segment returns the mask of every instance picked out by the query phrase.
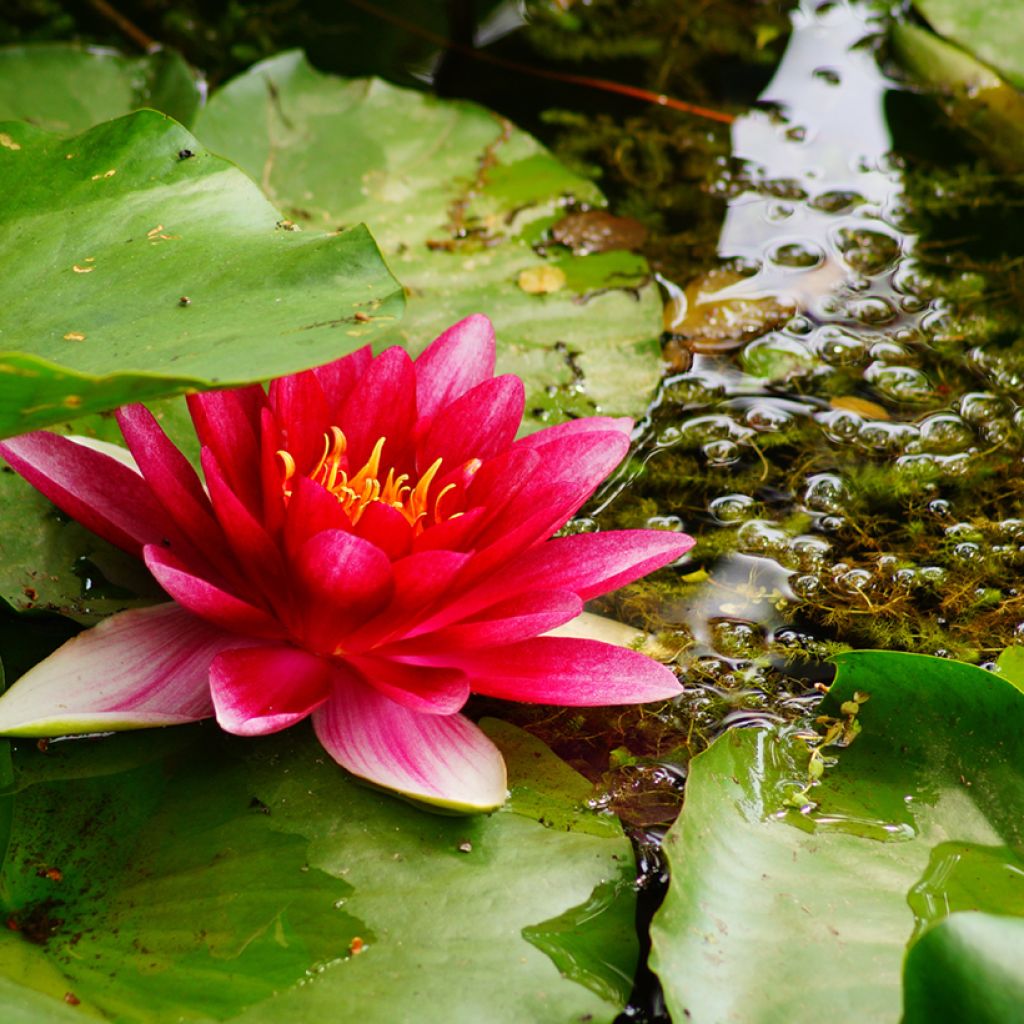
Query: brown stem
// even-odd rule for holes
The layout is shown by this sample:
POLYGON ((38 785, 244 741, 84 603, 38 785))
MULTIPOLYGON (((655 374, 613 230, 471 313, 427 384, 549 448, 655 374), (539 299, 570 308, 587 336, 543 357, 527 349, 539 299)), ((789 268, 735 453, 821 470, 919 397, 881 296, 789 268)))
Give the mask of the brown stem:
POLYGON ((107 0, 89 0, 90 5, 103 17, 115 25, 121 32, 141 49, 148 53, 159 47, 159 43, 113 7, 107 0))
POLYGON ((537 68, 521 64, 475 48, 458 43, 439 35, 388 11, 367 0, 349 0, 349 3, 412 34, 416 35, 441 48, 451 50, 490 64, 520 73, 618 94, 725 124, 731 124, 735 119, 733 115, 703 107, 644 89, 608 80, 537 68))

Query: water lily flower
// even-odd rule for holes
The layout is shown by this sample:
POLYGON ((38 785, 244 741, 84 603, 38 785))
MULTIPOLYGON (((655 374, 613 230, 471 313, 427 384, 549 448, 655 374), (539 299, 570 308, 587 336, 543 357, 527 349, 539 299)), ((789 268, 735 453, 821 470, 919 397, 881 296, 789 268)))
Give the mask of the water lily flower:
POLYGON ((681 688, 671 670, 636 651, 589 639, 543 635, 579 616, 584 602, 680 557, 694 542, 680 533, 638 530, 553 537, 627 453, 631 421, 599 417, 575 420, 516 439, 524 407, 524 385, 515 375, 494 376, 495 346, 491 322, 477 314, 448 329, 414 361, 399 347, 374 357, 367 348, 319 368, 258 385, 188 396, 205 483, 144 406, 132 404, 117 413, 128 452, 40 431, 5 441, 0 450, 12 467, 59 507, 100 536, 141 558, 173 602, 117 613, 71 640, 21 678, 0 700, 0 735, 27 736, 78 734, 185 723, 213 716, 225 731, 249 737, 277 732, 310 716, 318 739, 337 762, 362 779, 444 808, 471 811, 500 807, 506 796, 506 771, 497 747, 461 710, 471 692, 517 701, 581 706, 645 702, 673 697, 681 688))

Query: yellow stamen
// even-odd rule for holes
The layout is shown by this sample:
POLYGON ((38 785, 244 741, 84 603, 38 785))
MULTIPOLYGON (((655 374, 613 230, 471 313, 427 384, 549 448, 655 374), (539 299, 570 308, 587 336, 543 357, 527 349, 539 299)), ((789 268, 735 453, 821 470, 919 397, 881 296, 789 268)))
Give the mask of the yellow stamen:
MULTIPOLYGON (((308 476, 334 495, 353 525, 357 524, 369 506, 378 502, 397 509, 418 534, 429 525, 460 514, 456 512, 446 516, 442 511, 442 499, 457 489, 456 483, 449 483, 431 500, 430 491, 441 469, 442 459, 438 458, 411 487, 408 474, 396 474, 394 467, 389 467, 382 481, 382 464, 386 438, 380 437, 376 442, 365 464, 354 472, 348 472, 348 442, 342 430, 333 425, 324 436, 322 453, 308 476)), ((283 450, 276 453, 280 464, 283 494, 289 499, 292 492, 292 481, 298 470, 294 457, 288 452, 283 450)), ((481 465, 479 460, 471 459, 461 467, 466 477, 472 476, 481 465)))

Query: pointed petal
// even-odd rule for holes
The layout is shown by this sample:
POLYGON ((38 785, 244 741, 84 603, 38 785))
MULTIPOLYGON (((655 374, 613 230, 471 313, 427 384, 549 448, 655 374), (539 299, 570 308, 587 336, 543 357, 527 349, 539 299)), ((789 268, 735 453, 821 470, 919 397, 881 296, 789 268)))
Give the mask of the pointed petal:
POLYGON ((638 652, 591 640, 580 640, 555 637, 538 637, 513 644, 476 651, 461 651, 424 660, 460 668, 470 676, 473 692, 514 701, 575 706, 595 706, 644 703, 678 696, 683 691, 674 674, 669 668, 638 652))
POLYGON ((106 455, 120 462, 128 468, 137 473, 141 473, 138 463, 130 451, 122 445, 83 435, 63 434, 68 440, 106 455))
POLYGON ((115 459, 97 450, 45 431, 38 431, 0 442, 0 453, 20 475, 62 510, 98 535, 135 555, 140 555, 142 546, 148 543, 160 543, 175 536, 176 532, 149 487, 139 474, 115 459))
POLYGON ((263 735, 279 731, 302 720, 327 699, 331 691, 332 669, 328 662, 304 651, 284 646, 262 646, 224 652, 214 658, 210 672, 210 687, 218 724, 228 732, 243 736, 263 735))
POLYGON ((213 514, 209 499, 196 472, 186 458, 168 438, 150 411, 143 406, 136 404, 121 408, 116 414, 119 426, 143 476, 156 497, 184 534, 221 573, 229 577, 235 575, 225 551, 226 543, 223 532, 213 514))
POLYGON ((260 466, 259 436, 261 431, 259 407, 266 403, 261 387, 242 388, 187 395, 187 404, 201 445, 212 452, 225 475, 228 484, 250 511, 257 512, 262 508, 261 478, 255 468, 260 466))
POLYGON ((327 402, 319 379, 311 370, 276 379, 270 383, 268 399, 282 435, 282 447, 292 455, 300 473, 307 473, 324 452, 325 435, 332 424, 327 402))
POLYGON ((345 402, 339 418, 348 442, 347 454, 350 467, 357 469, 365 463, 377 441, 382 437, 387 439, 384 450, 385 460, 403 473, 402 461, 416 416, 415 376, 411 360, 403 349, 394 347, 386 350, 376 358, 345 402))
POLYGON ((417 464, 421 473, 440 456, 447 471, 471 459, 491 459, 507 449, 514 440, 522 419, 525 402, 525 389, 519 377, 505 375, 482 383, 439 411, 418 447, 417 464))
POLYGON ((518 595, 508 600, 499 602, 481 611, 470 621, 453 620, 444 607, 429 621, 415 630, 416 636, 388 647, 388 652, 433 654, 462 649, 473 651, 486 647, 511 643, 538 636, 573 619, 582 612, 582 600, 572 592, 537 591, 518 595))
POLYGON ((475 313, 449 328, 430 344, 415 361, 418 412, 420 417, 431 417, 472 388, 493 376, 495 367, 495 339, 493 326, 488 318, 475 313))
POLYGON ((634 425, 633 420, 627 417, 586 417, 554 425, 525 436, 516 442, 517 449, 542 447, 557 442, 564 442, 571 438, 590 433, 598 433, 617 432, 629 439, 634 425))
POLYGON ((372 352, 370 346, 364 347, 331 363, 316 368, 312 371, 317 377, 323 389, 333 422, 337 423, 341 408, 345 400, 370 366, 372 361, 372 352))
POLYGON ((470 683, 461 671, 418 664, 415 659, 401 659, 370 656, 364 657, 354 656, 346 659, 347 663, 356 668, 369 684, 386 696, 411 710, 429 714, 449 715, 461 710, 470 695, 470 683))
POLYGON ((171 602, 149 608, 117 613, 72 639, 19 679, 0 699, 0 735, 51 736, 180 724, 208 717, 213 713, 208 680, 210 663, 223 650, 246 645, 250 641, 215 628, 171 602))
POLYGON ((395 703, 354 675, 337 674, 334 696, 312 715, 317 736, 330 755, 352 773, 378 785, 448 810, 466 813, 491 811, 503 805, 507 795, 507 781, 504 763, 498 749, 472 722, 460 715, 424 715, 395 703))
POLYGON ((262 638, 281 638, 284 634, 283 627, 267 612, 222 589, 191 572, 187 566, 164 549, 150 544, 144 550, 145 562, 155 579, 178 604, 221 629, 247 636, 262 638))

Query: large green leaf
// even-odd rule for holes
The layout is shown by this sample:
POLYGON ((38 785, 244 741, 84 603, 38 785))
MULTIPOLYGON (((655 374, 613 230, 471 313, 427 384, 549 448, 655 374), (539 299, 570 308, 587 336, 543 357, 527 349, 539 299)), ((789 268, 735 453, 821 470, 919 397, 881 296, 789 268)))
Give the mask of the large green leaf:
POLYGON ((670 832, 665 847, 673 872, 668 896, 652 927, 652 964, 660 976, 673 1019, 703 1022, 874 1022, 899 1021, 901 972, 907 942, 952 911, 969 910, 1024 916, 1024 695, 1004 679, 971 666, 929 657, 878 652, 857 652, 838 657, 839 675, 824 711, 842 719, 856 693, 869 695, 856 717, 863 729, 804 798, 800 793, 809 780, 807 746, 786 728, 731 731, 692 763, 683 815, 670 832))
POLYGON ((0 125, 0 183, 7 201, 0 210, 0 303, 4 307, 0 359, 0 437, 81 414, 195 387, 232 384, 291 372, 332 359, 379 336, 381 323, 392 324, 402 309, 402 297, 365 227, 355 227, 338 235, 292 231, 249 180, 228 162, 210 154, 180 125, 150 110, 105 123, 75 138, 63 139, 19 122, 0 125))
POLYGON ((575 825, 545 828, 543 807, 518 802, 517 789, 547 790, 561 776, 564 791, 550 796, 553 816, 582 782, 541 745, 499 722, 490 727, 508 757, 514 798, 502 813, 471 818, 440 817, 352 782, 301 728, 259 741, 238 741, 203 726, 52 745, 45 754, 31 746, 18 750, 13 837, 0 881, 4 912, 14 929, 0 933, 0 975, 12 980, 0 990, 0 1020, 64 1021, 62 998, 70 991, 82 1015, 121 1022, 238 1020, 253 1024, 436 1021, 552 1022, 609 1021, 622 1004, 636 958, 631 852, 618 827, 577 806, 575 825), (617 947, 608 958, 594 953, 595 935, 614 936, 617 947))
POLYGON ((992 66, 1011 82, 1024 89, 1024 10, 1018 0, 913 0, 913 5, 937 32, 970 52, 982 61, 992 66))
POLYGON ((496 115, 470 103, 445 101, 376 80, 345 80, 317 72, 294 51, 263 62, 217 91, 196 121, 196 132, 210 148, 236 161, 293 220, 325 231, 365 220, 410 294, 399 337, 416 351, 447 325, 472 312, 486 312, 495 322, 501 346, 501 370, 521 374, 530 388, 528 407, 538 419, 571 412, 642 412, 659 374, 660 301, 644 261, 624 251, 542 257, 532 247, 569 197, 593 203, 602 201, 593 184, 570 173, 529 136, 496 115), (528 292, 519 285, 521 273, 539 268, 564 274, 564 286, 549 293, 528 292))
POLYGON ((129 57, 110 50, 65 43, 47 43, 0 48, 0 121, 23 120, 49 131, 65 134, 81 133, 97 124, 143 107, 155 108, 188 126, 199 107, 200 91, 195 77, 179 54, 166 50, 143 56, 129 57))
POLYGON ((1024 1019, 1024 923, 1022 919, 975 912, 953 913, 930 929, 915 943, 908 954, 905 972, 905 1000, 903 1024, 936 1024, 943 1021, 976 1024, 1020 1024, 1024 1019))
POLYGON ((1024 166, 1024 95, 962 49, 917 26, 895 22, 891 31, 894 53, 913 77, 935 93, 948 116, 963 129, 1001 165, 1011 170, 1017 170, 1024 166))

